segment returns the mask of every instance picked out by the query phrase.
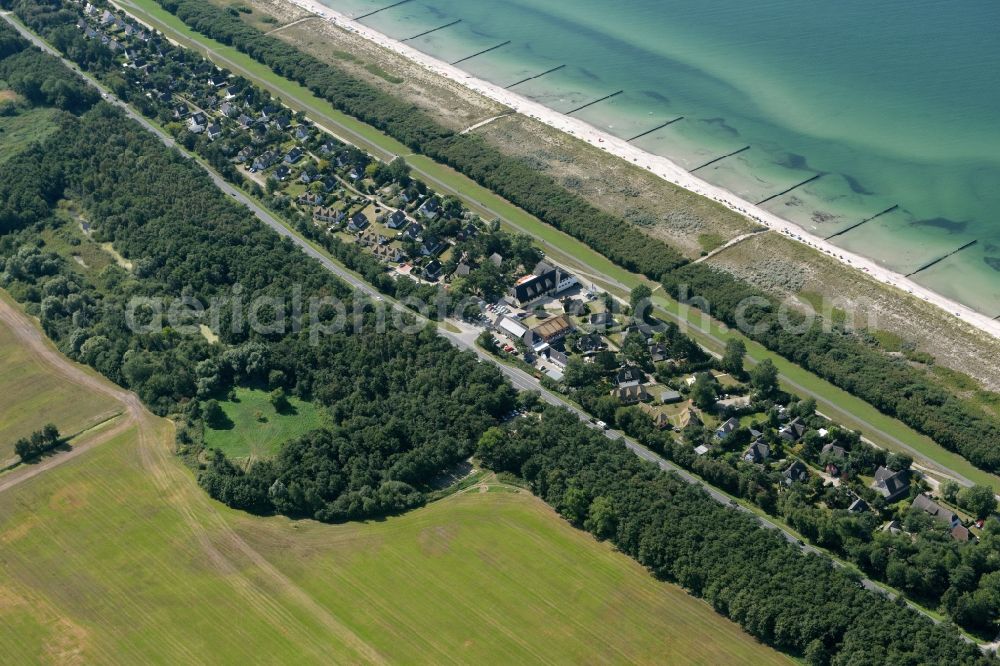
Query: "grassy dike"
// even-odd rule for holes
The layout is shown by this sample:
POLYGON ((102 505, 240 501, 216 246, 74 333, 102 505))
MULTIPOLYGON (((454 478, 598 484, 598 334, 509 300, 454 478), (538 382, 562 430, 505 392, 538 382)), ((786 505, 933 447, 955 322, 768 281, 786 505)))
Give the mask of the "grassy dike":
MULTIPOLYGON (((583 243, 548 225, 451 168, 423 156, 412 154, 408 147, 378 130, 337 110, 329 103, 297 83, 281 77, 243 53, 194 31, 154 0, 117 0, 116 4, 184 46, 197 50, 217 64, 256 82, 278 96, 291 108, 303 111, 336 134, 383 159, 404 155, 415 173, 435 188, 459 195, 470 209, 487 218, 498 217, 508 228, 531 235, 544 250, 556 260, 579 272, 585 281, 592 282, 620 297, 627 298, 628 290, 643 283, 655 289, 656 283, 618 266, 583 243)), ((872 442, 887 449, 911 453, 926 467, 954 472, 973 482, 1000 488, 1000 477, 977 468, 960 456, 947 450, 896 419, 880 412, 869 404, 796 365, 696 310, 685 306, 658 291, 654 295, 654 304, 670 319, 685 327, 686 332, 709 350, 721 352, 727 338, 736 336, 744 340, 752 362, 770 358, 779 369, 785 388, 801 395, 814 397, 821 412, 844 425, 860 430, 872 442)))

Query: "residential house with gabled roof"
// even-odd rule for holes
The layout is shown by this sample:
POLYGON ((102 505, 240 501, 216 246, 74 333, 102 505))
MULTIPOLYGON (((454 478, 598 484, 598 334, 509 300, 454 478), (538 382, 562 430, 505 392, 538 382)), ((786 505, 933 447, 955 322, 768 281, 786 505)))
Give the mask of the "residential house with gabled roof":
POLYGON ((348 230, 354 232, 358 232, 363 230, 369 226, 369 222, 367 217, 360 211, 352 215, 348 224, 348 230))
POLYGON ((784 440, 792 443, 796 442, 804 436, 806 429, 805 425, 797 416, 795 419, 780 428, 777 435, 784 440))
POLYGON ((846 458, 848 452, 844 448, 834 443, 827 443, 822 448, 821 455, 825 455, 829 454, 837 458, 842 459, 846 458))
POLYGON ((636 384, 645 381, 645 374, 641 369, 636 366, 630 365, 626 365, 618 369, 614 379, 614 383, 619 386, 624 386, 636 384))
POLYGON ((559 315, 543 322, 531 329, 539 338, 545 342, 550 344, 564 337, 574 329, 572 321, 564 315, 559 315))
POLYGON ((589 324, 593 327, 603 329, 614 326, 616 323, 612 315, 606 311, 604 312, 594 313, 589 316, 589 324))
POLYGON ((725 439, 739 428, 739 420, 735 418, 730 418, 720 425, 716 430, 714 434, 715 439, 720 440, 725 439))
POLYGON ((752 444, 744 451, 743 460, 750 463, 758 464, 762 464, 769 458, 771 451, 769 445, 762 440, 758 440, 752 444))
POLYGON ((372 250, 376 257, 384 261, 396 263, 400 262, 405 256, 399 247, 386 244, 377 246, 372 250))
POLYGON ((414 222, 409 224, 401 234, 403 238, 418 242, 422 240, 422 234, 424 227, 420 223, 414 222))
POLYGON ((431 219, 437 216, 441 210, 440 204, 435 197, 430 197, 417 209, 417 214, 426 219, 431 219))
POLYGON ((653 363, 660 363, 669 360, 668 349, 666 345, 662 343, 650 342, 648 349, 650 358, 653 363))
POLYGON ((188 130, 191 132, 196 134, 204 131, 207 124, 207 120, 205 114, 199 111, 193 114, 188 120, 188 130))
POLYGON ((576 349, 581 353, 587 354, 599 351, 605 348, 606 345, 602 337, 597 332, 592 332, 579 337, 576 342, 576 349))
POLYGON ((914 498, 912 505, 913 508, 922 510, 933 518, 939 523, 945 526, 950 530, 960 525, 961 523, 960 519, 956 513, 938 504, 925 494, 921 493, 914 498))
POLYGON ((909 480, 910 474, 908 470, 902 470, 895 472, 881 465, 876 471, 874 477, 873 489, 880 493, 889 504, 903 498, 909 494, 909 480))
POLYGON ((808 469, 805 464, 800 461, 796 460, 783 472, 783 482, 787 485, 796 482, 804 482, 808 481, 809 477, 808 469))
POLYGON ((284 160, 287 164, 294 164, 298 162, 304 155, 304 151, 299 147, 295 146, 285 155, 284 160))
POLYGON ((396 210, 387 216, 385 224, 388 228, 394 230, 402 228, 406 224, 407 220, 405 213, 400 210, 396 210))
POLYGON ((701 419, 698 415, 692 408, 689 407, 682 411, 678 416, 678 423, 681 430, 691 425, 699 425, 702 423, 701 419))
POLYGON ((253 153, 253 147, 248 145, 243 147, 237 154, 235 158, 235 161, 240 164, 244 163, 252 157, 253 153))
POLYGON ((659 399, 662 404, 673 404, 681 401, 682 397, 679 391, 671 389, 660 391, 659 399))
POLYGON ((222 132, 222 126, 218 123, 213 123, 207 127, 206 131, 206 135, 209 139, 213 141, 219 137, 222 132))
POLYGON ((301 205, 313 207, 317 206, 321 206, 324 201, 323 195, 307 191, 299 196, 296 201, 301 205))
POLYGON ((657 327, 651 325, 641 321, 636 322, 634 320, 624 331, 626 335, 630 333, 639 333, 648 343, 658 331, 657 327))
POLYGON ((861 513, 869 511, 869 506, 864 500, 860 498, 856 498, 850 505, 847 510, 851 513, 861 513))
POLYGON ((250 167, 257 171, 263 171, 278 161, 278 155, 273 151, 269 150, 254 159, 250 167))
POLYGON ((436 236, 432 235, 428 235, 423 238, 419 251, 421 255, 426 257, 430 256, 434 256, 438 254, 444 249, 446 244, 436 236))
POLYGON ((551 363, 561 368, 565 368, 568 364, 568 356, 564 352, 551 348, 548 351, 548 357, 551 363))
POLYGON ((430 280, 436 280, 440 277, 442 266, 440 262, 435 259, 428 263, 423 269, 423 273, 424 277, 430 280))
POLYGON ((953 527, 950 531, 950 536, 955 540, 963 543, 975 538, 971 534, 968 528, 960 524, 953 527))
POLYGON ((645 386, 641 384, 631 384, 633 385, 619 386, 611 391, 611 395, 624 404, 634 404, 648 399, 648 392, 645 386))
POLYGON ((457 238, 460 242, 474 238, 479 234, 479 230, 476 225, 470 222, 463 227, 464 228, 457 233, 457 238))
POLYGON ((338 224, 345 218, 345 214, 342 210, 329 207, 319 207, 314 210, 313 215, 313 219, 320 222, 324 222, 330 224, 338 224))
POLYGON ((286 165, 282 164, 275 170, 274 175, 279 181, 283 181, 287 179, 291 174, 290 168, 286 165))
POLYGON ((646 403, 641 403, 640 408, 642 411, 651 417, 655 426, 660 429, 665 429, 671 427, 669 416, 660 409, 646 403))

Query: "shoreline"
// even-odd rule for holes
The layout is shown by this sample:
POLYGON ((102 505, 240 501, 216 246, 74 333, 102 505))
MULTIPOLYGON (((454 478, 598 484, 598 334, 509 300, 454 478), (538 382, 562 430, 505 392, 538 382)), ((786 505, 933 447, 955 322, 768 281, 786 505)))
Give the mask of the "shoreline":
POLYGON ((509 108, 568 134, 621 159, 634 164, 677 186, 715 201, 753 222, 813 248, 848 267, 865 273, 879 282, 901 290, 934 305, 949 315, 1000 339, 1000 322, 940 294, 880 265, 873 260, 840 248, 805 230, 801 227, 743 199, 723 188, 711 184, 691 174, 668 158, 646 152, 581 120, 573 118, 468 73, 355 21, 349 17, 314 0, 287 0, 292 4, 401 56, 412 62, 509 108))

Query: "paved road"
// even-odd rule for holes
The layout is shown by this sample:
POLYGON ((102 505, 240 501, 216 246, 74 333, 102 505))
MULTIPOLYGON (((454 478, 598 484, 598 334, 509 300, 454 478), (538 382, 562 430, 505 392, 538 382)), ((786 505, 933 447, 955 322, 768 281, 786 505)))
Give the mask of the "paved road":
MULTIPOLYGON (((300 247, 306 254, 320 262, 325 268, 376 302, 385 302, 395 309, 407 312, 424 321, 429 321, 391 298, 381 294, 373 287, 317 250, 301 237, 291 231, 266 210, 224 179, 208 166, 178 146, 168 134, 154 125, 118 98, 92 77, 82 72, 78 67, 18 23, 10 21, 9 12, 0 12, 2 16, 14 25, 23 35, 45 51, 61 59, 64 64, 77 72, 92 85, 99 89, 106 100, 122 109, 129 116, 160 138, 165 145, 177 148, 182 154, 198 163, 208 174, 219 188, 247 207, 265 224, 300 247)), ((825 551, 799 541, 798 537, 781 524, 754 513, 742 505, 736 503, 730 495, 703 482, 691 474, 621 432, 609 430, 604 433, 611 440, 621 442, 636 455, 666 471, 675 473, 686 482, 700 486, 716 501, 754 516, 763 527, 780 531, 789 542, 798 544, 803 552, 829 558, 836 566, 845 567, 844 563, 832 557, 825 551)), ((539 381, 523 370, 502 363, 475 344, 476 331, 459 322, 454 322, 462 331, 457 333, 438 327, 439 333, 460 349, 473 351, 481 360, 495 364, 517 389, 538 392, 547 403, 569 409, 584 423, 591 425, 591 418, 588 414, 558 395, 541 386, 539 381)), ((860 581, 867 589, 883 593, 894 599, 896 595, 870 579, 864 578, 860 581)), ((937 622, 937 620, 918 607, 911 605, 914 609, 937 622)))
MULTIPOLYGON (((240 64, 200 42, 178 34, 167 27, 176 40, 206 55, 216 63, 251 80, 307 112, 313 121, 341 140, 358 146, 383 160, 390 160, 401 155, 385 150, 315 105, 291 91, 279 88, 248 71, 240 64)), ((839 407, 825 396, 781 375, 782 383, 800 396, 814 398, 823 411, 836 421, 858 427, 872 436, 910 454, 928 469, 955 480, 966 487, 974 484, 967 477, 933 460, 903 441, 853 413, 839 407)), ((465 202, 468 207, 486 218, 495 217, 517 231, 532 236, 531 231, 511 220, 481 201, 471 199, 415 164, 410 164, 412 171, 438 191, 455 195, 465 202)), ((720 350, 725 347, 725 340, 712 332, 658 306, 656 313, 660 316, 674 321, 693 330, 720 350)), ((625 291, 630 289, 618 280, 585 263, 586 271, 575 269, 594 281, 625 291)), ((118 0, 114 3, 134 15, 146 13, 129 0, 118 0)), ((536 239, 542 244, 563 254, 560 249, 541 239, 536 239)), ((748 355, 748 362, 755 363, 754 359, 748 355)))

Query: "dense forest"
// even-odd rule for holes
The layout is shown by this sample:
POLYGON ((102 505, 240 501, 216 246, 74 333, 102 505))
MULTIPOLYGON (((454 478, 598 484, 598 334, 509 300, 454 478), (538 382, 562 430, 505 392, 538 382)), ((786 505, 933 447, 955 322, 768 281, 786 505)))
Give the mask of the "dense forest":
POLYGON ((905 607, 862 589, 854 575, 832 566, 828 559, 800 553, 777 532, 760 528, 753 517, 719 505, 701 489, 638 459, 621 444, 609 443, 605 436, 580 426, 574 416, 562 410, 549 407, 541 419, 522 419, 514 429, 489 429, 480 442, 477 455, 492 468, 522 476, 538 494, 575 525, 611 542, 663 579, 679 583, 769 645, 804 656, 810 664, 846 664, 990 663, 976 646, 962 642, 954 628, 937 626, 905 607))
POLYGON ((471 353, 459 353, 430 329, 419 335, 377 330, 370 315, 341 331, 319 335, 309 326, 335 323, 335 307, 318 310, 315 324, 308 318, 310 297, 331 297, 353 313, 355 298, 341 282, 219 192, 201 169, 159 144, 154 137, 103 104, 80 119, 71 121, 45 143, 27 150, 0 169, 0 202, 39 201, 39 205, 23 211, 10 205, 8 233, 0 238, 3 286, 40 316, 46 331, 66 353, 136 392, 158 413, 184 412, 183 443, 197 456, 202 401, 225 394, 234 384, 282 388, 329 407, 335 427, 290 444, 279 458, 242 471, 215 457, 201 475, 201 483, 215 496, 231 505, 259 512, 277 511, 335 521, 398 511, 423 501, 422 487, 437 475, 468 456, 481 433, 514 407, 514 393, 492 366, 478 364, 471 353), (62 223, 41 211, 64 197, 81 207, 96 241, 109 242, 134 266, 131 271, 112 265, 90 280, 45 248, 39 233, 62 223), (129 326, 127 312, 130 298, 179 297, 204 304, 220 302, 219 317, 190 315, 190 325, 210 322, 222 345, 168 327, 143 333, 129 326), (255 333, 234 302, 250 303, 263 297, 278 299, 260 319, 266 324, 283 320, 288 325, 255 333), (38 178, 14 178, 19 173, 37 174, 38 178))
MULTIPOLYGON (((704 296, 712 303, 713 314, 732 326, 735 304, 745 295, 762 296, 774 302, 774 297, 709 267, 685 264, 680 254, 659 240, 652 239, 622 219, 602 212, 517 159, 505 157, 473 135, 455 136, 407 104, 279 40, 263 34, 221 8, 195 0, 157 0, 198 32, 241 50, 285 77, 298 81, 345 112, 370 123, 413 148, 458 169, 556 227, 580 239, 620 265, 654 278, 660 278, 676 298, 678 285, 689 284, 692 296, 704 296)), ((978 466, 993 471, 1000 469, 1000 455, 990 443, 1000 440, 1000 424, 921 373, 878 351, 856 335, 842 332, 824 333, 819 323, 804 334, 783 332, 777 327, 754 337, 768 348, 809 369, 959 453, 978 466)), ((766 318, 774 319, 774 308, 767 308, 766 318)))
POLYGON ((722 271, 699 265, 690 265, 673 272, 664 278, 663 283, 669 294, 678 299, 701 298, 710 305, 711 314, 733 328, 738 326, 737 313, 740 302, 754 302, 753 306, 743 310, 745 332, 763 345, 870 403, 885 413, 895 417, 949 449, 957 452, 974 464, 989 471, 1000 471, 1000 424, 961 399, 930 382, 925 374, 911 366, 903 359, 893 358, 866 343, 855 334, 836 328, 825 330, 824 322, 818 318, 804 330, 795 330, 804 317, 794 312, 782 315, 779 300, 722 271), (781 324, 786 319, 796 326, 790 327, 781 324))

